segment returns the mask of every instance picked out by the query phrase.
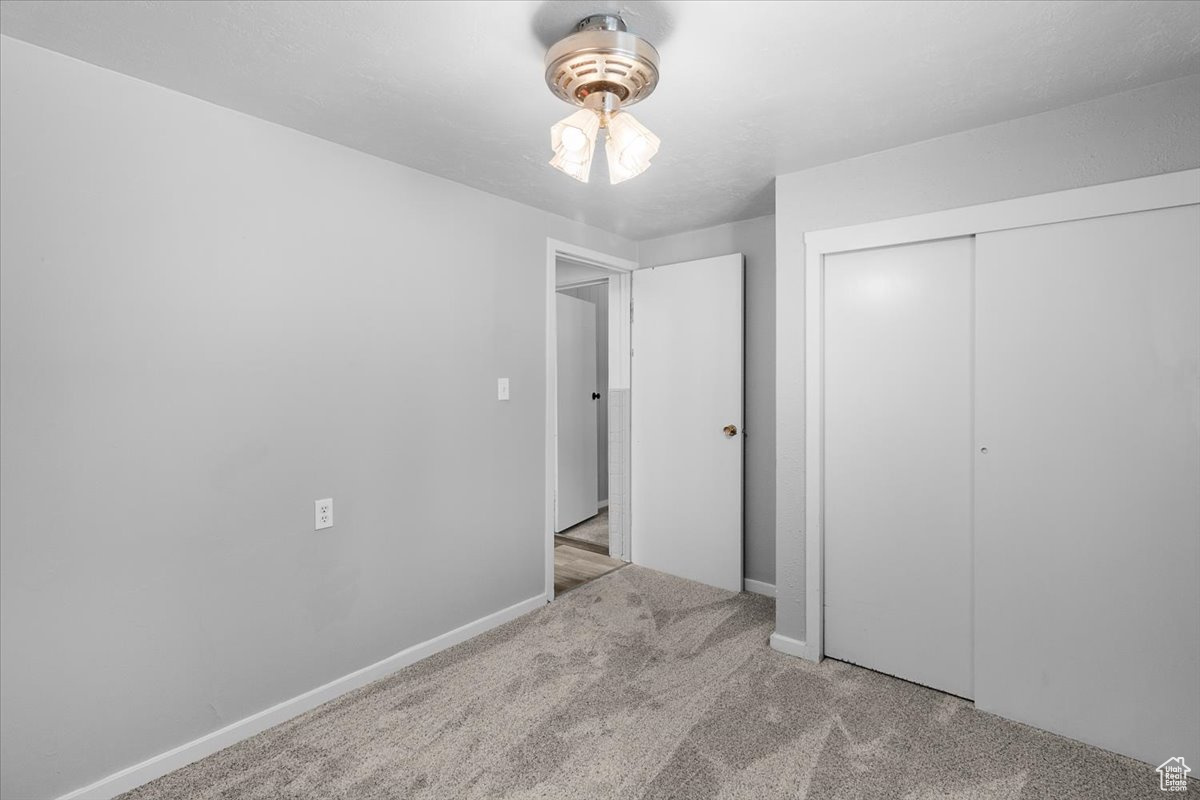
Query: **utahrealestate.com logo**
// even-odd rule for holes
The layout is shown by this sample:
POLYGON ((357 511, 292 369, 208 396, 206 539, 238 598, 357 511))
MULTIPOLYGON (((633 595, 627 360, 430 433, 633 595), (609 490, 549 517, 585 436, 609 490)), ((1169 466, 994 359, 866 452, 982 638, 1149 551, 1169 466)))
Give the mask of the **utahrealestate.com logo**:
POLYGON ((1188 788, 1188 774, 1191 770, 1186 764, 1183 757, 1174 757, 1165 762, 1156 769, 1160 776, 1160 789, 1169 792, 1186 792, 1188 788))

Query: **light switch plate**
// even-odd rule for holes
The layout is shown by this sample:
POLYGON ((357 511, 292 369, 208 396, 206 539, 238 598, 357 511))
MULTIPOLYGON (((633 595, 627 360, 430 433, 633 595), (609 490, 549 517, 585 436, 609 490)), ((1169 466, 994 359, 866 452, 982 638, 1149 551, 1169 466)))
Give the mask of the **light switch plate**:
POLYGON ((509 401, 509 378, 498 378, 498 400, 503 401, 509 401))
POLYGON ((315 530, 322 530, 333 526, 333 502, 332 498, 315 501, 315 530))

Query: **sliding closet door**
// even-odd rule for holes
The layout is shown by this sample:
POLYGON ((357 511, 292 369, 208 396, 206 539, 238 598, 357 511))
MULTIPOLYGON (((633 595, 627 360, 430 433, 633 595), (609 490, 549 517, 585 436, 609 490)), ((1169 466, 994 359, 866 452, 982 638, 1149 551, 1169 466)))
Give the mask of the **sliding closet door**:
POLYGON ((824 633, 824 654, 963 696, 972 696, 971 585, 971 461, 972 239, 964 238, 826 256, 825 262, 824 633))
POLYGON ((977 707, 1156 764, 1176 755, 1200 763, 1200 206, 1189 206, 992 233, 977 237, 976 538, 976 701, 977 707))

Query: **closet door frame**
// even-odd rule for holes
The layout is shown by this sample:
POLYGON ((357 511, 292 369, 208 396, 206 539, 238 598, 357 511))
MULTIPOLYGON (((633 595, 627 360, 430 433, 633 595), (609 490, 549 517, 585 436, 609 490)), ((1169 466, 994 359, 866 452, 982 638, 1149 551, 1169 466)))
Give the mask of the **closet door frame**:
POLYGON ((805 632, 803 641, 773 633, 770 640, 774 649, 814 661, 824 658, 823 638, 824 492, 824 258, 830 254, 964 236, 1032 226, 1181 206, 1200 203, 1200 168, 1183 171, 859 225, 805 233, 806 354, 805 361, 805 586, 805 632))

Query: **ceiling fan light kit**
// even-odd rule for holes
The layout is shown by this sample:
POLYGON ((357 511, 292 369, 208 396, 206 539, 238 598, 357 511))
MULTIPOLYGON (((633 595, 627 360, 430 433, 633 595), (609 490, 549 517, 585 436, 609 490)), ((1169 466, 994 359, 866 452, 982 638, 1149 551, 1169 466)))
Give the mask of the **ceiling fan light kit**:
POLYGON ((558 169, 583 182, 587 182, 600 124, 598 116, 590 110, 582 109, 557 123, 551 129, 551 141, 555 154, 550 163, 558 169))
POLYGON ((621 183, 644 172, 659 149, 661 140, 624 109, 650 96, 659 81, 659 57, 654 47, 640 37, 627 31, 624 21, 616 15, 593 15, 583 19, 572 33, 554 44, 545 55, 545 79, 552 92, 561 99, 582 108, 551 127, 551 144, 555 154, 549 164, 579 181, 588 182, 599 129, 606 128, 605 149, 611 184, 621 183))

